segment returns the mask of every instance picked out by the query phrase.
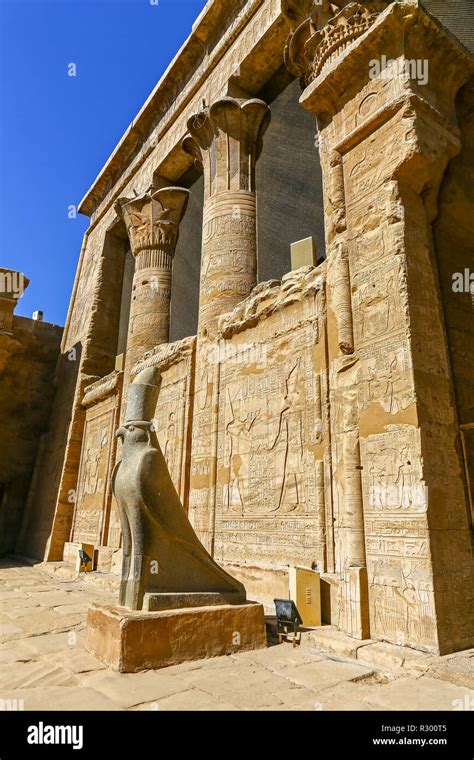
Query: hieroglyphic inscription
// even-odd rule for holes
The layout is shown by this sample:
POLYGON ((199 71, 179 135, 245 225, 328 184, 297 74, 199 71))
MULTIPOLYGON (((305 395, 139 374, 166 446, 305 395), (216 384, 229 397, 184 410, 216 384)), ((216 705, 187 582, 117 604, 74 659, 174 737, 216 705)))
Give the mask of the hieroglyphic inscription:
POLYGON ((188 358, 163 372, 161 389, 155 417, 158 439, 170 472, 174 484, 183 504, 187 505, 187 481, 186 468, 188 463, 186 454, 189 447, 187 439, 188 432, 189 399, 191 384, 191 376, 188 358))
POLYGON ((432 579, 430 575, 430 540, 426 518, 428 495, 423 478, 421 458, 416 454, 419 449, 419 433, 414 427, 392 425, 384 433, 371 435, 361 441, 364 491, 366 495, 366 544, 370 591, 370 601, 373 636, 390 637, 402 644, 410 641, 426 645, 433 641, 435 635, 432 579))
POLYGON ((266 343, 267 364, 264 368, 253 365, 222 362, 220 373, 217 463, 216 524, 216 554, 223 561, 249 560, 258 563, 292 562, 310 567, 313 563, 323 570, 325 561, 325 497, 323 461, 315 455, 324 453, 324 413, 321 397, 323 393, 321 375, 324 367, 314 367, 313 354, 320 330, 317 316, 313 313, 312 319, 302 320, 305 301, 297 305, 292 304, 232 340, 238 353, 238 341, 266 343))
POLYGON ((228 214, 223 214, 222 201, 219 209, 208 208, 203 227, 203 254, 205 258, 201 270, 200 293, 200 318, 202 324, 214 323, 219 315, 231 309, 234 305, 247 296, 255 284, 256 278, 256 260, 255 256, 256 244, 255 209, 244 194, 243 198, 234 193, 227 203, 228 214), (214 210, 220 215, 213 216, 214 210))
POLYGON ((115 428, 115 403, 109 399, 92 408, 87 413, 79 474, 76 508, 71 540, 87 543, 97 546, 102 544, 104 523, 106 519, 111 497, 110 486, 110 480, 115 428))

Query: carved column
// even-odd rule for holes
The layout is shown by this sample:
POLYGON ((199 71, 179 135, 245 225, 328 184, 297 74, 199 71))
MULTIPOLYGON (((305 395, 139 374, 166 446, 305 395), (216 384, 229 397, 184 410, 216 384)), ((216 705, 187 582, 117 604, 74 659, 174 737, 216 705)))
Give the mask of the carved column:
POLYGON ((182 188, 170 187, 132 199, 120 199, 116 206, 117 213, 123 217, 127 228, 135 264, 125 366, 125 378, 128 383, 132 367, 142 355, 156 346, 169 341, 170 306, 173 259, 179 233, 179 225, 186 209, 190 191, 182 188))
POLYGON ((337 595, 335 620, 343 630, 359 637, 369 636, 442 654, 474 645, 473 575, 468 522, 457 437, 456 412, 431 225, 437 214, 438 191, 449 161, 461 150, 454 102, 459 89, 474 73, 473 57, 415 2, 341 2, 314 5, 287 40, 286 65, 306 83, 300 103, 316 117, 323 175, 328 267, 328 306, 333 488, 335 515, 337 595))
POLYGON ((183 147, 204 170, 205 188, 199 318, 199 337, 213 337, 219 315, 229 311, 249 294, 257 282, 255 166, 259 140, 269 114, 269 107, 262 100, 252 99, 247 101, 226 97, 191 117, 187 125, 191 136, 185 139, 183 147))
POLYGON ((250 294, 257 281, 256 209, 255 166, 261 136, 269 119, 269 108, 263 101, 256 99, 245 100, 226 97, 191 117, 188 123, 189 135, 183 142, 184 149, 194 158, 196 165, 204 171, 205 193, 203 228, 195 399, 193 417, 193 438, 190 492, 190 519, 209 551, 213 552, 217 451, 217 416, 219 373, 219 363, 209 359, 216 336, 219 317, 232 309, 250 294))

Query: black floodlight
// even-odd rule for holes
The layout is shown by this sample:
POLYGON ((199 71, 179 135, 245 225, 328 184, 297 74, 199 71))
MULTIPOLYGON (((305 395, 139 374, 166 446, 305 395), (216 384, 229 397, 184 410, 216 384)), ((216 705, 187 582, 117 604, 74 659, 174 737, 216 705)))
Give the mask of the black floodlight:
POLYGON ((277 631, 280 644, 283 637, 287 637, 290 630, 293 634, 293 648, 298 643, 296 637, 299 626, 302 625, 303 621, 293 600, 287 599, 274 599, 277 621, 277 631))

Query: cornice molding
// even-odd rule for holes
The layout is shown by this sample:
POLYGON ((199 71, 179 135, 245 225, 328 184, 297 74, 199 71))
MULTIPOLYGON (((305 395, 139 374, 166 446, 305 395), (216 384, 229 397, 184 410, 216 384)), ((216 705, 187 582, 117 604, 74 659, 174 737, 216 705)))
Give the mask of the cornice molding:
POLYGON ((131 371, 131 378, 135 377, 147 368, 154 367, 158 369, 162 372, 169 368, 183 359, 193 355, 196 347, 196 336, 192 336, 176 342, 167 344, 162 344, 143 355, 137 364, 135 364, 131 371))
POLYGON ((266 0, 236 0, 231 4, 238 13, 229 14, 229 0, 210 0, 193 26, 191 34, 174 58, 138 114, 122 137, 94 182, 79 204, 79 212, 91 217, 108 192, 134 158, 138 150, 157 129, 157 143, 170 127, 182 109, 192 98, 251 19, 266 0))
POLYGON ((118 372, 114 371, 114 372, 100 379, 92 384, 87 386, 84 390, 84 397, 82 401, 82 406, 87 408, 96 404, 121 391, 123 376, 123 372, 118 372))
POLYGON ((325 298, 326 264, 318 266, 308 266, 289 272, 281 280, 275 280, 259 283, 248 297, 236 306, 234 310, 220 317, 217 339, 227 339, 238 333, 256 326, 261 321, 296 302, 301 302, 309 296, 319 293, 325 298))

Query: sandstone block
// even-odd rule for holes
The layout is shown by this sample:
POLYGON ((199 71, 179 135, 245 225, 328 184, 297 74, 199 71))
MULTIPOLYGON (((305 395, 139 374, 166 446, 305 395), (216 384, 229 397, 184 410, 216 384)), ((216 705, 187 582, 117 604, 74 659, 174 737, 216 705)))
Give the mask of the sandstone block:
POLYGON ((266 639, 263 607, 258 604, 249 604, 174 610, 158 612, 133 612, 119 607, 94 605, 89 609, 86 639, 86 650, 113 670, 128 673, 149 669, 157 669, 187 661, 232 654, 241 651, 266 647, 266 639))

